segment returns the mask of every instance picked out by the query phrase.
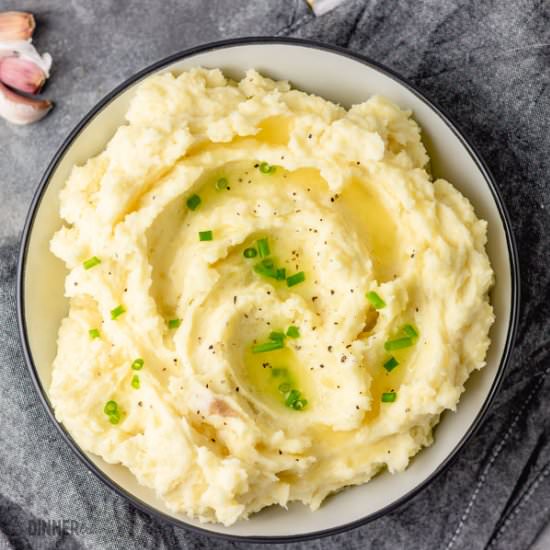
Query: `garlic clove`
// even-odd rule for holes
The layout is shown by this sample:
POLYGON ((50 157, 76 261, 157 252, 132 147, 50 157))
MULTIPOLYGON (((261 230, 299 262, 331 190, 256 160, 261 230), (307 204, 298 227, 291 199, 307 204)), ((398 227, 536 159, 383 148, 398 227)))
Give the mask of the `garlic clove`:
POLYGON ((14 11, 7 12, 0 12, 0 40, 27 40, 31 38, 35 28, 35 21, 34 17, 31 13, 14 11))
POLYGON ((46 77, 49 77, 49 72, 52 62, 51 56, 47 53, 40 55, 32 44, 27 41, 6 41, 2 42, 0 39, 0 58, 16 56, 29 60, 38 66, 44 73, 46 77))
POLYGON ((34 94, 39 93, 46 80, 46 76, 42 69, 33 62, 15 55, 13 56, 0 58, 0 81, 14 89, 27 93, 34 94))
POLYGON ((0 115, 13 124, 23 125, 32 123, 41 119, 49 112, 53 105, 51 101, 41 99, 29 98, 18 94, 0 83, 0 115))

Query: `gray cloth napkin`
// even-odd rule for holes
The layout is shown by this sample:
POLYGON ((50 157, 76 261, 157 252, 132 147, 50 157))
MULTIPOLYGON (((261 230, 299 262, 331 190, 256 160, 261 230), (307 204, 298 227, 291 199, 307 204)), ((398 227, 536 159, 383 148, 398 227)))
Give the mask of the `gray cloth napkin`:
POLYGON ((248 35, 300 36, 336 44, 372 57, 403 74, 439 103, 472 139, 490 165, 510 211, 521 254, 523 303, 517 344, 503 384, 484 424, 451 466, 428 487, 399 510, 351 532, 319 540, 279 547, 345 549, 528 549, 550 517, 550 383, 547 375, 550 368, 550 131, 550 5, 543 0, 464 1, 460 0, 370 1, 349 0, 317 18, 301 0, 213 0, 111 1, 19 0, 9 5, 3 0, 0 7, 32 10, 37 14, 39 25, 36 44, 54 56, 54 70, 46 93, 57 100, 57 107, 45 121, 33 127, 14 128, 0 123, 0 326, 0 548, 183 549, 246 547, 250 545, 220 541, 168 526, 135 509, 92 476, 63 442, 38 401, 22 358, 15 320, 14 278, 18 240, 31 196, 50 158, 73 126, 102 96, 137 70, 169 54, 206 41, 248 35), (37 535, 33 534, 37 520, 72 520, 68 535, 37 535))

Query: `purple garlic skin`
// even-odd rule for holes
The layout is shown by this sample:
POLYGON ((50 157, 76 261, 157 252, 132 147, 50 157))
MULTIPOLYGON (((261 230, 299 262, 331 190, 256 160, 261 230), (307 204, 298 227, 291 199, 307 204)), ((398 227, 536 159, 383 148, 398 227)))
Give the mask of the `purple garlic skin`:
POLYGON ((51 109, 53 105, 50 100, 32 98, 20 95, 7 87, 0 83, 0 116, 12 123, 18 125, 30 124, 43 118, 51 109))
POLYGON ((12 88, 25 93, 36 94, 40 92, 46 80, 46 75, 42 69, 33 62, 27 59, 14 55, 12 56, 0 57, 0 81, 12 88))

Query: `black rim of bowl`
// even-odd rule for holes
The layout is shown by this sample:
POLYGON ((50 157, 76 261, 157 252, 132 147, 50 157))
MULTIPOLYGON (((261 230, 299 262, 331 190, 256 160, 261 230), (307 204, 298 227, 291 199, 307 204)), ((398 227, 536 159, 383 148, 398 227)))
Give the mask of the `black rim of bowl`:
POLYGON ((245 37, 214 42, 184 50, 163 59, 142 70, 119 85, 93 107, 63 142, 48 166, 33 197, 22 234, 17 275, 17 312, 19 331, 26 362, 39 397, 48 415, 66 442, 88 469, 113 490, 144 512, 178 527, 191 530, 201 534, 228 540, 271 543, 301 541, 337 534, 363 525, 395 510, 416 495, 429 484, 448 466, 479 427, 498 389, 511 353, 518 323, 519 303, 519 266, 516 246, 509 217, 500 192, 487 166, 475 148, 448 116, 416 87, 394 71, 366 57, 343 48, 310 40, 287 38, 263 37, 245 37), (511 315, 505 345, 495 378, 480 410, 466 433, 447 456, 430 475, 410 491, 390 504, 358 520, 332 528, 302 534, 278 536, 255 536, 235 535, 217 532, 192 525, 164 513, 144 502, 121 487, 102 471, 87 457, 61 423, 56 420, 53 410, 47 398, 34 364, 27 336, 24 314, 24 277, 29 238, 32 232, 35 216, 46 188, 54 171, 75 139, 94 117, 115 98, 130 86, 148 75, 182 59, 207 51, 251 44, 276 44, 293 45, 325 51, 353 59, 374 69, 389 77, 414 94, 437 114, 461 142, 483 175, 491 192, 504 226, 510 262, 511 282, 511 315))

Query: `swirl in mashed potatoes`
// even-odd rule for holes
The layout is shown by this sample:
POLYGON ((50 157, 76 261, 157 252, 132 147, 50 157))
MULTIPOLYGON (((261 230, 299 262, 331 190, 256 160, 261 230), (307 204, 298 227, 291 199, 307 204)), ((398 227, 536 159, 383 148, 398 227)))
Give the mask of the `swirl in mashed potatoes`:
POLYGON ((487 224, 477 218, 471 204, 448 182, 430 177, 419 128, 408 113, 380 96, 348 109, 249 71, 241 82, 228 81, 219 70, 194 69, 176 76, 168 73, 150 77, 137 86, 124 125, 119 128, 102 153, 73 170, 60 196, 64 226, 54 235, 50 248, 67 265, 66 293, 71 305, 60 329, 50 394, 58 417, 82 448, 128 468, 141 484, 154 489, 171 509, 202 520, 230 524, 266 506, 300 500, 315 510, 329 493, 370 480, 383 466, 393 473, 402 471, 415 453, 432 442, 432 429, 445 409, 454 409, 470 373, 484 365, 493 313, 487 296, 494 277, 485 249, 487 224))

